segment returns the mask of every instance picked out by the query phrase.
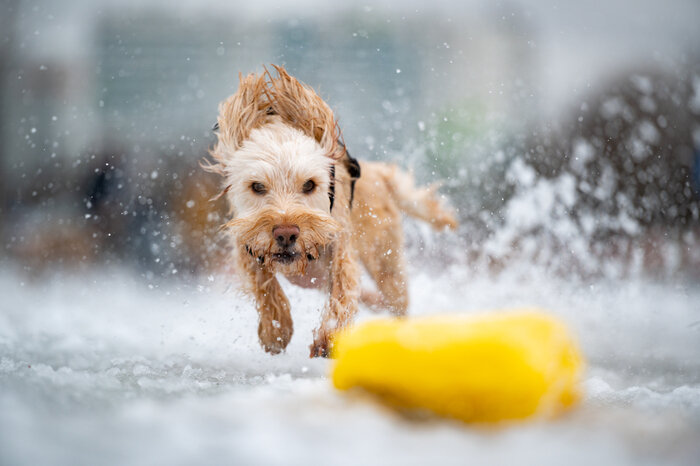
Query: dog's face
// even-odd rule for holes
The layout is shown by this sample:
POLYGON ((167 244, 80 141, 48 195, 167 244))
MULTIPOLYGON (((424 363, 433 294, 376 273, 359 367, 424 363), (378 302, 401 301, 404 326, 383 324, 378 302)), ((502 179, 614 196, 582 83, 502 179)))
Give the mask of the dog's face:
POLYGON ((235 153, 229 155, 225 174, 229 188, 227 195, 234 217, 227 225, 233 235, 237 247, 242 247, 262 265, 287 274, 303 273, 309 261, 318 258, 320 249, 330 243, 339 229, 338 222, 331 217, 329 193, 331 182, 331 167, 333 162, 314 139, 298 130, 278 121, 253 130, 248 138, 235 153))

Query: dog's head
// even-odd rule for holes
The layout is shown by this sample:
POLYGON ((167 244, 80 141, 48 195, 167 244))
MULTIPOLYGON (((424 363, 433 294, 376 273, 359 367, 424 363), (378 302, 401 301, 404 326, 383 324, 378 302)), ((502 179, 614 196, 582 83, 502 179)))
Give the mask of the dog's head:
POLYGON ((262 264, 289 272, 302 271, 307 261, 316 259, 321 248, 330 242, 340 227, 330 213, 331 170, 332 162, 317 142, 300 131, 281 122, 276 122, 252 131, 250 136, 232 157, 227 167, 228 198, 235 218, 227 224, 240 247, 245 247, 249 253, 262 264))
POLYGON ((207 168, 224 176, 224 193, 228 199, 233 217, 226 225, 234 240, 234 246, 242 248, 263 266, 289 274, 302 273, 310 260, 315 260, 323 247, 331 243, 341 226, 331 214, 335 184, 335 163, 342 154, 334 118, 328 106, 310 89, 289 76, 282 68, 276 68, 280 76, 274 78, 267 72, 261 76, 251 75, 242 80, 238 92, 222 103, 217 124, 218 142, 211 153, 217 163, 207 168))

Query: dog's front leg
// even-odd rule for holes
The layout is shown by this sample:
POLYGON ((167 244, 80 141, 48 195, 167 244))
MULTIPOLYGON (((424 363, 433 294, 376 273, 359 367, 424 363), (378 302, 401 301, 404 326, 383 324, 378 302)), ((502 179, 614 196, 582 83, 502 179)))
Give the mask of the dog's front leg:
POLYGON ((264 267, 247 254, 242 253, 239 262, 250 292, 254 296, 259 317, 258 333, 260 342, 264 350, 272 354, 277 354, 284 350, 291 339, 293 332, 293 324, 290 312, 290 304, 273 272, 264 267))
POLYGON ((278 354, 286 348, 293 334, 293 324, 290 312, 290 304, 274 274, 262 269, 258 273, 256 279, 256 289, 255 293, 256 305, 259 316, 258 334, 261 344, 266 351, 272 354, 278 354))
POLYGON ((310 357, 329 357, 331 348, 333 333, 343 328, 350 323, 357 311, 359 294, 359 268, 350 245, 350 238, 340 238, 336 243, 333 248, 330 276, 330 298, 324 311, 319 328, 314 331, 314 341, 310 348, 310 357))

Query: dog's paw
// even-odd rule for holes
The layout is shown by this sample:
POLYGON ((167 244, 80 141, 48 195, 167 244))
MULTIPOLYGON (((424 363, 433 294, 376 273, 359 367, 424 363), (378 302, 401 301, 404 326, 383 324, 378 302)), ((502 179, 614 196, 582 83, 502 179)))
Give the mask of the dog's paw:
POLYGON ((265 351, 271 354, 278 354, 285 350, 291 339, 293 333, 293 329, 291 325, 287 326, 281 325, 276 321, 272 321, 269 325, 265 325, 261 322, 259 325, 258 332, 260 343, 265 351))
POLYGON ((310 347, 310 358, 318 357, 322 357, 326 358, 330 357, 330 352, 331 344, 327 339, 326 341, 314 341, 310 347))
POLYGON ((322 330, 324 329, 319 329, 314 332, 314 342, 310 346, 310 357, 322 357, 327 358, 331 356, 332 342, 329 332, 322 330))

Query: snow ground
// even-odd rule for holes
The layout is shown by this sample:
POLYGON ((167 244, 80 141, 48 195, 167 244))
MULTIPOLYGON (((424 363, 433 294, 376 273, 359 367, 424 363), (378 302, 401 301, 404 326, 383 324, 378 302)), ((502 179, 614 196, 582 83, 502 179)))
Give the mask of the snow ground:
MULTIPOLYGON (((324 298, 317 293, 288 286, 296 333, 285 355, 270 357, 259 348, 256 337, 256 318, 252 305, 221 277, 205 277, 199 282, 145 283, 124 270, 59 275, 34 281, 6 266, 0 274, 0 464, 135 464, 492 464, 698 464, 700 449, 700 287, 691 283, 651 283, 640 280, 582 284, 535 274, 504 273, 495 279, 455 268, 441 273, 413 272, 411 314, 441 311, 461 312, 529 305, 544 306, 570 323, 590 361, 585 380, 586 399, 576 411, 556 421, 528 423, 487 429, 440 420, 407 420, 361 395, 336 392, 327 377, 331 361, 308 358, 308 344, 324 298)), ((372 318, 365 310, 360 318, 372 318)))

